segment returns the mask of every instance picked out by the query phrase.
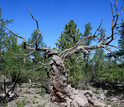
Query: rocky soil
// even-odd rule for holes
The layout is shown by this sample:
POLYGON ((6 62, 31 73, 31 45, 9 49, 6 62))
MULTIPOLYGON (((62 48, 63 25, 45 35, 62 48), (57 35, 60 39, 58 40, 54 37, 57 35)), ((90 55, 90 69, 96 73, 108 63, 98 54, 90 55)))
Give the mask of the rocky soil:
MULTIPOLYGON (((61 107, 55 104, 50 101, 50 95, 48 94, 44 94, 44 92, 45 90, 39 86, 38 86, 35 84, 24 83, 19 86, 17 86, 16 91, 19 96, 14 100, 13 100, 7 104, 5 105, 1 105, 0 103, 0 107, 61 107)), ((116 97, 112 97, 106 98, 105 93, 106 95, 105 91, 99 90, 96 91, 98 92, 94 92, 89 90, 84 90, 86 91, 82 91, 86 98, 90 100, 88 101, 91 101, 91 105, 85 107, 123 107, 124 107, 124 98, 120 97, 122 98, 116 97), (92 103, 96 104, 93 106, 92 103), (95 100, 96 99, 98 100, 95 100)), ((75 91, 75 89, 74 90, 75 92, 77 92, 81 90, 77 90, 75 91)), ((80 103, 82 102, 80 101, 79 101, 80 103)))
POLYGON ((7 107, 58 107, 50 101, 50 96, 49 94, 45 94, 44 91, 45 90, 41 88, 34 85, 29 84, 27 83, 23 83, 22 85, 16 88, 16 92, 18 92, 19 97, 16 97, 18 98, 12 101, 7 104, 7 107))

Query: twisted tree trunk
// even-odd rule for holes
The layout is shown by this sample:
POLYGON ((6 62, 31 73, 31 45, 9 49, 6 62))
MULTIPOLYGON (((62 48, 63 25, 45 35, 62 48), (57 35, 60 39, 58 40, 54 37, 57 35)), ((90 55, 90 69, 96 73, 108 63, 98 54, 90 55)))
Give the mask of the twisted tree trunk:
MULTIPOLYGON (((49 63, 45 64, 43 62, 37 61, 35 61, 42 65, 37 70, 41 69, 43 65, 44 66, 51 65, 51 68, 53 80, 52 83, 53 87, 51 91, 51 100, 60 104, 63 104, 64 107, 88 107, 92 105, 92 106, 97 107, 105 107, 107 106, 103 103, 100 103, 99 99, 104 99, 104 97, 99 95, 97 95, 92 92, 88 90, 85 91, 77 90, 71 87, 68 83, 68 76, 64 66, 64 61, 66 58, 74 53, 78 53, 83 52, 84 54, 88 54, 91 51, 95 49, 101 48, 105 48, 107 50, 112 53, 111 49, 109 48, 110 46, 113 47, 118 48, 115 46, 109 44, 114 40, 115 29, 118 23, 118 19, 119 15, 123 12, 124 8, 123 8, 119 14, 118 9, 118 5, 116 0, 116 4, 113 3, 113 0, 111 5, 112 13, 112 23, 111 34, 107 36, 105 35, 102 37, 99 36, 99 32, 98 34, 97 32, 100 28, 102 24, 102 20, 99 26, 93 35, 89 35, 86 37, 82 37, 82 39, 78 42, 74 44, 76 45, 75 46, 70 48, 63 51, 58 55, 58 54, 57 50, 52 50, 48 48, 38 47, 37 42, 39 39, 41 35, 41 33, 39 30, 38 22, 33 16, 30 10, 28 9, 33 19, 36 23, 37 27, 38 38, 31 44, 27 43, 24 37, 20 36, 13 32, 4 25, 2 21, 0 21, 1 23, 6 29, 17 37, 23 39, 24 46, 24 50, 25 49, 29 50, 29 53, 23 54, 15 54, 21 56, 21 58, 24 58, 24 63, 27 56, 29 56, 35 52, 37 51, 41 51, 45 53, 45 58, 49 58, 53 59, 49 63), (97 38, 99 41, 99 43, 95 45, 89 46, 82 45, 83 42, 90 38, 97 38), (113 11, 113 6, 115 9, 115 11, 113 11), (32 48, 32 46, 35 46, 35 48, 32 48), (113 13, 116 12, 115 14, 113 13)), ((75 43, 75 36, 74 35, 70 35, 72 38, 75 43)))
POLYGON ((52 69, 52 75, 53 79, 52 83, 53 87, 51 91, 51 99, 55 104, 56 102, 59 106, 66 107, 88 107, 92 105, 92 106, 97 107, 95 106, 104 107, 108 107, 105 104, 100 102, 94 93, 88 90, 84 91, 82 90, 78 90, 74 88, 71 87, 68 83, 68 75, 66 71, 62 60, 59 56, 55 55, 53 55, 53 63, 51 63, 52 69))
POLYGON ((65 102, 66 101, 65 98, 68 94, 67 90, 64 89, 67 87, 68 83, 68 76, 64 67, 64 65, 62 59, 56 55, 54 55, 53 58, 52 70, 53 80, 52 85, 53 83, 53 88, 51 92, 51 100, 54 101, 61 102, 65 102))

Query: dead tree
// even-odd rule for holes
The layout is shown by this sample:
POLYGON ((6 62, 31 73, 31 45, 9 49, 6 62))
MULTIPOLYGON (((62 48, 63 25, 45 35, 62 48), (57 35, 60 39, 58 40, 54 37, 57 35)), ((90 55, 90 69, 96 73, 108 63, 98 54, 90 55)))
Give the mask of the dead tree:
POLYGON ((14 82, 11 86, 10 85, 8 89, 8 85, 6 83, 6 77, 4 76, 3 80, 4 78, 3 83, 3 85, 1 86, 3 93, 0 93, 0 102, 8 102, 12 100, 16 97, 17 97, 17 95, 14 91, 15 88, 19 77, 20 75, 20 71, 19 71, 17 76, 14 82))
MULTIPOLYGON (((68 82, 68 75, 64 66, 64 62, 67 57, 75 53, 79 53, 82 52, 86 54, 95 49, 102 48, 106 49, 107 50, 112 53, 110 47, 117 47, 110 44, 115 38, 114 37, 115 33, 116 35, 115 29, 118 23, 118 18, 124 9, 124 7, 119 13, 117 4, 117 0, 115 4, 114 4, 112 0, 111 4, 112 16, 112 21, 111 34, 109 35, 104 35, 104 37, 100 38, 97 32, 100 28, 102 24, 102 20, 100 24, 93 35, 90 35, 86 37, 82 37, 82 38, 79 42, 75 44, 75 46, 65 50, 60 53, 57 52, 57 50, 53 50, 48 48, 39 47, 37 46, 37 42, 41 35, 41 31, 40 33, 39 28, 38 22, 33 16, 30 10, 28 9, 32 18, 36 23, 37 27, 38 38, 31 44, 27 43, 24 37, 20 36, 13 32, 9 29, 1 22, 1 23, 8 31, 12 33, 17 37, 23 39, 24 47, 25 49, 29 50, 29 53, 27 54, 15 54, 18 55, 25 59, 28 56, 37 51, 43 51, 45 54, 45 59, 47 58, 51 58, 51 61, 48 63, 44 63, 35 59, 32 60, 38 63, 41 64, 41 67, 36 70, 39 70, 42 66, 46 66, 47 70, 46 68, 47 71, 52 73, 52 79, 53 79, 52 83, 51 96, 51 100, 60 104, 64 104, 64 106, 71 107, 88 107, 90 103, 91 104, 95 106, 96 105, 97 105, 95 101, 90 98, 85 97, 86 93, 89 93, 89 96, 92 96, 92 93, 88 92, 83 92, 79 90, 76 90, 69 85, 68 82), (99 43, 97 45, 89 46, 82 45, 83 42, 89 38, 95 38, 99 39, 99 43), (30 47, 35 44, 35 48, 30 47), (50 65, 50 68, 47 68, 48 65, 50 65)), ((74 36, 72 35, 69 36, 72 37, 73 41, 74 36)), ((99 107, 102 107, 102 103, 101 106, 99 107)))

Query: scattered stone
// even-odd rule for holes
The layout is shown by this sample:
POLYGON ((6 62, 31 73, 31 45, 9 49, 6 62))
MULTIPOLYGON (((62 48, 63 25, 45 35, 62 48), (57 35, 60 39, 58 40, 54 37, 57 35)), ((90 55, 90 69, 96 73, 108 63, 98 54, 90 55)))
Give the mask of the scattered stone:
POLYGON ((118 102, 118 98, 112 98, 111 101, 115 103, 118 102))
POLYGON ((16 102, 14 101, 12 101, 8 103, 8 107, 17 107, 16 102))
MULTIPOLYGON (((69 85, 67 86, 66 90, 70 91, 69 96, 68 98, 67 96, 67 102, 63 103, 52 103, 50 99, 50 95, 49 94, 45 94, 45 96, 42 96, 38 93, 40 93, 41 89, 40 87, 30 87, 29 89, 29 83, 26 83, 22 84, 21 88, 19 87, 16 88, 17 92, 19 89, 19 93, 20 93, 18 98, 10 102, 9 102, 7 107, 17 107, 16 101, 17 102, 21 105, 21 104, 25 104, 24 107, 111 107, 111 105, 107 105, 106 106, 105 101, 108 100, 105 95, 104 93, 98 94, 95 93, 89 90, 80 90, 73 88, 69 85)), ((115 98, 109 98, 109 101, 113 103, 114 104, 119 105, 119 107, 124 107, 124 100, 121 100, 121 101, 117 98, 113 97, 115 98)), ((62 93, 57 93, 60 94, 62 93)))

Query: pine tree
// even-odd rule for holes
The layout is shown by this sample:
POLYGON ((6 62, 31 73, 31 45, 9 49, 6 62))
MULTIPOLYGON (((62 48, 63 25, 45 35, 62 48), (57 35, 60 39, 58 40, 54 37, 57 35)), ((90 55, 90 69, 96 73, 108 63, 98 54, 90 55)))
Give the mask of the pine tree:
MULTIPOLYGON (((83 55, 84 53, 84 65, 82 70, 84 71, 85 79, 84 78, 84 83, 87 84, 89 82, 90 78, 91 74, 90 76, 90 68, 91 70, 89 62, 90 56, 90 52, 87 56, 84 52, 83 55)), ((91 23, 88 22, 85 26, 85 30, 83 35, 81 36, 86 36, 84 37, 91 35, 92 35, 91 31, 93 27, 92 28, 91 23)), ((85 45, 89 46, 92 42, 93 39, 91 38, 89 38, 84 41, 84 45, 85 45)))
MULTIPOLYGON (((31 38, 29 38, 28 42, 31 44, 32 43, 38 38, 38 34, 36 30, 33 30, 35 31, 31 34, 31 38)), ((42 35, 41 35, 37 42, 37 46, 39 47, 46 47, 46 45, 43 41, 43 39, 42 35)), ((32 54, 33 57, 38 60, 41 59, 42 59, 43 56, 42 53, 36 51, 34 54, 32 54)), ((35 48, 36 46, 35 44, 31 47, 35 48)))
MULTIPOLYGON (((88 22, 85 26, 85 29, 83 37, 84 35, 85 37, 92 34, 91 31, 93 27, 92 28, 91 23, 88 22)), ((89 39, 85 40, 85 45, 89 46, 91 44, 92 40, 92 38, 87 38, 89 39)))
POLYGON ((80 32, 79 34, 79 29, 77 29, 77 26, 73 20, 69 21, 69 23, 65 25, 64 31, 60 33, 62 34, 61 35, 57 41, 59 42, 55 43, 57 47, 60 51, 62 51, 75 45, 75 43, 76 43, 80 40, 81 34, 80 32), (72 38, 73 35, 75 38, 72 38))
MULTIPOLYGON (((61 32, 61 35, 57 41, 59 42, 55 43, 57 47, 60 51, 63 51, 64 50, 72 47, 79 41, 82 34, 79 31, 79 29, 77 29, 77 26, 73 20, 69 21, 69 23, 65 25, 64 30, 65 31, 61 32)), ((81 67, 82 63, 82 59, 77 61, 77 58, 81 56, 81 54, 77 55, 78 54, 73 54, 73 55, 66 59, 65 64, 66 69, 69 75, 69 81, 72 85, 76 87, 77 86, 79 82, 82 77, 81 67)))
MULTIPOLYGON (((1 24, 0 22, 0 70, 4 69, 3 68, 3 66, 4 58, 3 60, 4 55, 7 45, 7 38, 9 34, 9 33, 6 32, 5 29, 1 24)), ((0 21, 1 21, 6 25, 10 24, 12 21, 13 20, 6 20, 3 18, 2 17, 2 11, 0 7, 0 21)))
MULTIPOLYGON (((12 79, 16 79, 15 76, 19 73, 17 72, 20 67, 22 66, 23 62, 23 60, 21 59, 17 59, 13 57, 18 57, 13 55, 14 53, 23 53, 23 51, 21 51, 25 49, 20 49, 22 48, 17 44, 17 39, 14 35, 9 32, 6 32, 5 27, 2 26, 0 22, 0 72, 1 71, 0 73, 5 75, 12 76, 12 79), (13 54, 9 54, 12 53, 13 53, 13 54)), ((0 21, 2 21, 4 24, 5 25, 11 24, 13 20, 5 20, 4 17, 3 19, 1 14, 2 10, 0 8, 0 21)))
POLYGON ((120 31, 119 29, 120 33, 120 38, 118 42, 119 46, 119 50, 120 56, 124 56, 124 22, 123 19, 120 27, 120 31))
MULTIPOLYGON (((103 53, 105 53, 103 48, 98 48, 100 49, 95 50, 95 53, 91 61, 92 61, 92 80, 94 80, 95 78, 96 82, 98 78, 96 78, 101 76, 99 75, 98 77, 99 72, 101 72, 104 68, 104 63, 105 59, 104 61, 105 57, 105 54, 103 53)), ((104 37, 106 30, 102 28, 99 30, 99 37, 102 38, 104 37)), ((100 40, 97 41, 100 42, 100 40)))

